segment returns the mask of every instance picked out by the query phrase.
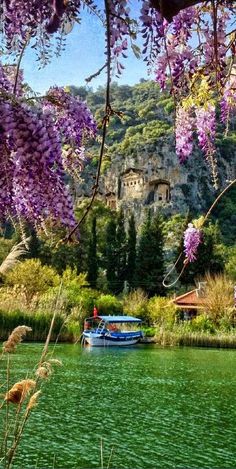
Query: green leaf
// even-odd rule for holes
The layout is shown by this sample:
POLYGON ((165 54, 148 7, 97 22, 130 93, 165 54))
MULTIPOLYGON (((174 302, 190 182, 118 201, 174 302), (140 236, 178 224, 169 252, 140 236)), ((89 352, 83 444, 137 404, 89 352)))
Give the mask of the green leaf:
POLYGON ((140 59, 141 57, 141 51, 139 47, 135 44, 131 44, 131 47, 133 52, 136 57, 136 58, 140 59))

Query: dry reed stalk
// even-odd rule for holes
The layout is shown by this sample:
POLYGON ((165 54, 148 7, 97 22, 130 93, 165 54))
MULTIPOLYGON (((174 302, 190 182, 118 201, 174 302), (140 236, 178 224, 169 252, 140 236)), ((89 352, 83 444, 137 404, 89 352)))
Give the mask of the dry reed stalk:
POLYGON ((3 352, 8 353, 14 352, 16 348, 17 345, 22 341, 24 337, 27 333, 28 332, 32 331, 32 328, 24 325, 23 325, 15 328, 10 335, 8 339, 3 345, 3 352))
MULTIPOLYGON (((8 438, 9 414, 9 404, 7 400, 6 405, 5 421, 4 423, 5 429, 4 434, 3 445, 1 448, 1 454, 2 452, 2 448, 4 451, 4 458, 7 452, 8 438)), ((9 390, 10 372, 10 357, 8 353, 7 358, 7 368, 6 372, 7 388, 7 393, 9 390)), ((4 400, 3 403, 4 405, 4 400)))
MULTIPOLYGON (((11 469, 13 461, 26 424, 31 411, 37 404, 37 400, 41 392, 40 390, 36 390, 41 373, 49 375, 52 371, 52 364, 61 365, 61 361, 54 359, 50 359, 46 362, 45 359, 47 353, 57 312, 57 308, 59 301, 62 284, 61 282, 55 304, 55 310, 51 322, 49 330, 42 353, 36 373, 37 377, 36 380, 23 380, 17 383, 9 390, 9 385, 5 398, 7 409, 10 401, 11 403, 18 404, 15 425, 14 438, 9 449, 8 450, 7 440, 9 432, 9 425, 7 425, 6 433, 5 454, 3 459, 5 462, 5 469, 11 469), (33 389, 35 389, 34 393, 30 398, 25 410, 24 414, 20 420, 20 414, 22 403, 28 392, 33 389)), ((17 344, 22 341, 22 339, 26 333, 32 329, 26 326, 18 326, 12 333, 7 341, 4 345, 4 352, 14 351, 17 344)))
POLYGON ((104 466, 103 461, 103 440, 101 437, 100 450, 101 465, 101 469, 103 469, 104 466))
POLYGON ((10 402, 17 405, 22 403, 22 402, 30 391, 36 386, 36 381, 30 379, 26 379, 16 383, 13 386, 6 394, 4 399, 6 402, 10 402))
POLYGON ((114 453, 114 446, 113 446, 110 452, 109 459, 108 460, 107 469, 111 468, 110 467, 111 460, 114 453))
MULTIPOLYGON (((5 460, 5 469, 10 469, 12 466, 13 459, 15 455, 16 451, 24 430, 25 425, 29 417, 31 410, 37 406, 38 402, 37 403, 38 398, 41 393, 41 390, 37 390, 30 398, 24 414, 23 418, 21 422, 21 426, 19 428, 16 424, 14 435, 14 441, 9 449, 6 453, 5 460)), ((35 380, 24 380, 16 384, 18 385, 23 383, 25 391, 25 394, 22 393, 22 398, 18 406, 18 410, 20 407, 23 399, 26 395, 31 389, 35 388, 36 384, 35 380)), ((14 387, 13 388, 9 391, 12 391, 14 387)))
POLYGON ((62 287, 62 283, 61 281, 57 296, 55 304, 55 309, 51 322, 48 334, 46 340, 44 348, 39 362, 39 367, 41 366, 44 361, 45 357, 47 354, 50 341, 55 320, 57 312, 57 305, 58 305, 62 287))

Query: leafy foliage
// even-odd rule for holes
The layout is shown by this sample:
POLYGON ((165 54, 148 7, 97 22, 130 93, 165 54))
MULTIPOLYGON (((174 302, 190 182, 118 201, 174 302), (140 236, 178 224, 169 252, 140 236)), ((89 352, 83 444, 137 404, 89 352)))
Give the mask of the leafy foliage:
POLYGON ((228 322, 228 324, 232 323, 235 318, 234 298, 233 291, 233 282, 228 279, 225 275, 221 275, 209 276, 209 274, 206 278, 206 290, 205 311, 208 317, 213 320, 215 324, 219 325, 222 320, 228 322))
POLYGON ((88 281, 91 287, 92 288, 96 288, 98 273, 98 268, 97 247, 97 240, 96 221, 96 217, 94 217, 92 221, 92 228, 90 237, 89 241, 88 252, 88 258, 87 262, 88 276, 87 274, 88 281))
POLYGON ((35 295, 45 292, 50 287, 58 285, 59 281, 59 277, 55 271, 52 267, 44 266, 41 264, 40 260, 36 259, 29 259, 15 266, 15 268, 7 274, 6 278, 7 284, 23 289, 25 295, 28 302, 30 302, 35 295))
POLYGON ((150 296, 157 294, 164 294, 162 283, 164 275, 164 254, 163 249, 164 245, 163 230, 163 219, 158 215, 151 219, 151 215, 148 211, 147 217, 142 229, 137 252, 136 275, 136 282, 138 286, 141 286, 144 291, 150 296))

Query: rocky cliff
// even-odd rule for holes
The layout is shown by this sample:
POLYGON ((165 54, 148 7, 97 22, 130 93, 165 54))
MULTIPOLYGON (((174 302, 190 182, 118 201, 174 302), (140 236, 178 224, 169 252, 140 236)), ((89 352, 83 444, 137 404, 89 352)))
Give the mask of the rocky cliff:
MULTIPOLYGON (((107 169, 103 171, 100 182, 98 198, 113 210, 123 209, 127 217, 133 212, 137 221, 141 223, 146 210, 150 208, 153 212, 160 211, 168 216, 177 213, 187 214, 188 209, 194 214, 203 212, 208 209, 218 192, 225 187, 228 181, 236 177, 236 131, 232 128, 227 139, 223 134, 223 129, 219 123, 217 134, 217 154, 219 181, 219 188, 217 193, 213 187, 211 171, 200 150, 195 146, 193 154, 185 164, 180 164, 175 152, 173 121, 173 102, 169 95, 160 94, 154 82, 143 82, 132 87, 114 85, 112 92, 113 99, 112 104, 113 108, 122 112, 124 116, 122 121, 115 116, 111 121, 108 129, 107 148, 105 158, 107 169)), ((98 152, 96 145, 92 151, 93 158, 91 163, 82 174, 80 182, 76 188, 78 202, 91 195, 95 172, 98 152)), ((89 92, 86 98, 97 119, 102 117, 102 94, 104 90, 100 89, 97 93, 89 92)))
MULTIPOLYGON (((153 212, 160 211, 167 216, 177 213, 186 214, 189 210, 193 213, 201 213, 209 207, 217 192, 213 189, 211 170, 200 151, 195 149, 194 154, 184 165, 180 164, 175 153, 173 137, 160 137, 155 144, 142 146, 140 141, 139 152, 134 156, 113 155, 110 167, 101 177, 98 198, 113 210, 123 209, 126 217, 133 212, 137 221, 142 222, 146 210, 150 208, 153 212)), ((236 151, 228 151, 224 156, 218 149, 219 190, 224 187, 228 181, 236 177, 236 151)), ((84 173, 77 193, 79 201, 89 196, 92 188, 94 171, 89 166, 84 173)))

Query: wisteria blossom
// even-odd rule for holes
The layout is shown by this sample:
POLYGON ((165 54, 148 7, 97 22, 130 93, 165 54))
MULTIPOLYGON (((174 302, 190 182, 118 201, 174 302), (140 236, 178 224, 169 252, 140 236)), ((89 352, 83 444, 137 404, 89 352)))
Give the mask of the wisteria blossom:
POLYGON ((176 153, 178 156, 181 163, 183 163, 189 156, 192 152, 193 148, 193 126, 194 120, 191 114, 191 110, 187 109, 188 108, 178 107, 176 115, 176 127, 175 131, 176 139, 176 153))
POLYGON ((4 96, 0 97, 0 111, 1 115, 0 134, 0 212, 2 221, 10 215, 22 217, 32 223, 39 225, 48 219, 56 223, 72 228, 75 226, 75 222, 72 199, 65 183, 65 169, 81 168, 85 158, 84 153, 84 137, 93 138, 96 133, 96 125, 86 104, 78 99, 72 97, 62 89, 58 88, 49 91, 47 98, 49 104, 44 106, 38 105, 30 105, 15 96, 13 101, 11 97, 12 85, 3 67, 0 67, 0 89, 10 96, 7 102, 4 96), (63 154, 62 147, 66 142, 71 151, 63 154))
POLYGON ((221 120, 224 124, 228 125, 228 122, 231 114, 235 114, 236 112, 236 67, 233 67, 233 69, 224 89, 223 96, 221 102, 221 120))
POLYGON ((195 228, 193 224, 191 223, 190 223, 184 233, 184 250, 186 257, 186 259, 190 262, 194 262, 197 258, 197 254, 198 248, 200 244, 202 241, 202 235, 201 230, 195 228))

